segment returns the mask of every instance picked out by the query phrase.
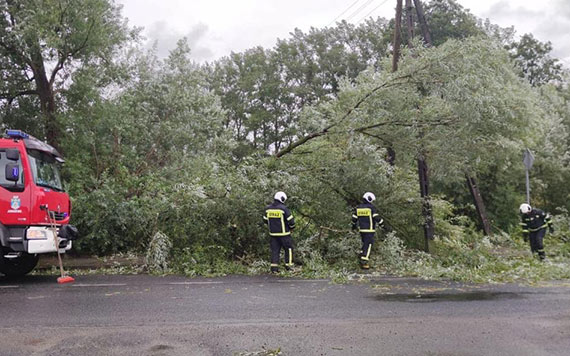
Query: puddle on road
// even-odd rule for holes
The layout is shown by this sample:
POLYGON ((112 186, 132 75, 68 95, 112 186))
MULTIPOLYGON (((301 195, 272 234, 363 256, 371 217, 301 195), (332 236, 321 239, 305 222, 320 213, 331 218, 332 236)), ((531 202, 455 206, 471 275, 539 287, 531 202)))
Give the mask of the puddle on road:
POLYGON ((378 295, 374 297, 377 301, 396 302, 460 302, 479 301, 496 300, 519 299, 524 298, 523 293, 503 292, 495 292, 475 291, 472 292, 452 294, 448 293, 430 294, 386 294, 378 295))

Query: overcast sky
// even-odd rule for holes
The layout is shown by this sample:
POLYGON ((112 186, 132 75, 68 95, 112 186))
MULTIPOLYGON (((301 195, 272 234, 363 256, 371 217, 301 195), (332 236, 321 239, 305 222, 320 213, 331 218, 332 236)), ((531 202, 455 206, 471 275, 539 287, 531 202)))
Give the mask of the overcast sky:
MULTIPOLYGON (((334 21, 343 19, 356 24, 371 16, 393 18, 396 0, 210 0, 205 1, 193 0, 115 0, 123 6, 123 15, 128 18, 131 26, 144 27, 144 36, 152 43, 156 42, 159 55, 166 56, 180 38, 187 37, 192 50, 192 57, 198 61, 211 61, 226 55, 259 45, 268 48, 273 47, 277 38, 287 38, 289 33, 296 27, 305 31, 312 27, 322 27, 334 25, 334 21)), ((518 35, 530 32, 541 41, 551 41, 554 47, 553 55, 563 60, 566 67, 570 67, 570 0, 459 0, 458 2, 479 18, 490 18, 490 21, 503 27, 514 26, 518 35)))

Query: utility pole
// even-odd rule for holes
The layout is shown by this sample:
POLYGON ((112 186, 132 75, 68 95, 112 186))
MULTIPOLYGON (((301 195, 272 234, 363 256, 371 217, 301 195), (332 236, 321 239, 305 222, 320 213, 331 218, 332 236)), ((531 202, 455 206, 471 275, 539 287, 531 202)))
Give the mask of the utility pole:
MULTIPOLYGON (((429 252, 429 240, 434 240, 434 221, 431 206, 429 191, 429 176, 428 165, 426 159, 426 154, 425 149, 421 141, 423 138, 423 131, 420 134, 420 149, 417 160, 418 166, 418 171, 420 187, 420 192, 422 199, 422 214, 424 219, 425 252, 429 252)), ((432 46, 431 38, 420 0, 414 0, 417 16, 424 39, 425 44, 430 47, 432 46)), ((408 33, 413 33, 413 22, 408 20, 408 33)), ((411 16, 409 10, 407 16, 411 16)), ((408 5, 411 6, 411 4, 408 0, 408 5)))
MULTIPOLYGON (((423 136, 423 132, 419 132, 420 146, 417 160, 419 181, 420 185, 420 192, 422 200, 422 213, 424 220, 425 251, 429 253, 429 240, 434 239, 434 221, 431 206, 429 192, 429 173, 425 149, 421 142, 423 136)), ((433 46, 432 40, 428 25, 425 17, 421 0, 413 0, 415 6, 412 6, 412 0, 406 0, 406 18, 408 41, 409 49, 413 46, 412 41, 414 34, 413 8, 415 7, 417 17, 424 40, 425 45, 429 47, 433 46)), ((485 206, 476 182, 475 178, 466 172, 466 181, 476 207, 477 212, 482 223, 485 235, 491 235, 491 227, 486 213, 485 206)), ((397 0, 395 23, 394 43, 393 44, 394 55, 392 65, 393 72, 397 70, 397 63, 400 57, 401 35, 402 0, 397 0)))
MULTIPOLYGON (((487 216, 485 207, 478 186, 474 177, 466 173, 466 181, 473 199, 478 214, 482 224, 485 235, 489 236, 492 234, 488 217, 487 216)), ((424 14, 423 7, 420 0, 414 0, 415 7, 423 37, 424 37, 424 42, 428 47, 432 47, 433 44, 426 19, 424 14)), ((408 26, 413 27, 413 21, 411 24, 408 20, 408 26)), ((411 6, 408 0, 407 1, 407 5, 411 6)))
POLYGON ((476 182, 475 178, 467 172, 465 174, 467 184, 470 192, 474 201, 477 213, 481 221, 483 228, 484 234, 489 237, 492 233, 490 223, 486 213, 485 206, 476 182))
POLYGON ((406 0, 406 5, 405 3, 406 9, 407 27, 408 43, 408 47, 411 48, 413 47, 412 40, 414 36, 414 26, 413 11, 412 0, 406 0))
POLYGON ((401 39, 401 28, 402 6, 402 0, 397 0, 396 12, 395 19, 395 27, 393 39, 393 51, 392 72, 396 72, 398 68, 398 63, 400 55, 401 39))
POLYGON ((418 18, 418 22, 419 22, 423 37, 424 37, 424 43, 429 47, 433 46, 433 44, 429 30, 427 22, 424 15, 423 7, 420 0, 414 0, 416 11, 418 18))
MULTIPOLYGON (((420 146, 417 159, 418 171, 418 175, 420 187, 420 195, 422 199, 422 214, 424 218, 424 231, 425 243, 424 250, 429 253, 429 240, 433 240, 434 236, 434 223, 429 196, 429 183, 428 168, 425 150, 421 141, 423 137, 423 132, 419 134, 420 146)), ((394 53, 392 70, 397 71, 397 63, 400 55, 401 35, 402 0, 397 0, 395 19, 395 28, 393 48, 394 53)), ((410 0, 406 0, 407 25, 408 37, 408 44, 411 44, 413 33, 413 19, 411 13, 411 4, 410 0)), ((423 14, 418 13, 418 19, 423 18, 423 14)), ((416 3, 416 10, 419 0, 414 0, 416 3)), ((422 28, 428 29, 427 25, 422 28)), ((431 40, 428 33, 427 38, 431 40)))

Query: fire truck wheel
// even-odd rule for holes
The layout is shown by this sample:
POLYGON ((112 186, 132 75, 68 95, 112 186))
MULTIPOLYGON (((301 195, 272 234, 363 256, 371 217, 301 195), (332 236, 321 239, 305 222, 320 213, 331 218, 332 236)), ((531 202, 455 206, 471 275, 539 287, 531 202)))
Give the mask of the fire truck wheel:
POLYGON ((1 273, 8 277, 17 277, 25 275, 33 270, 37 264, 39 259, 39 255, 35 255, 24 253, 20 257, 13 259, 8 259, 2 256, 0 263, 0 273, 1 273))

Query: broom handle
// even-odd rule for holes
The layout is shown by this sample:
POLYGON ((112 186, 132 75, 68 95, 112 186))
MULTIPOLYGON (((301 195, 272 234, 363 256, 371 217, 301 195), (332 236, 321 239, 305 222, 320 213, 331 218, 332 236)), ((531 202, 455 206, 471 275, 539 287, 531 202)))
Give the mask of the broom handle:
POLYGON ((61 276, 62 277, 64 277, 64 273, 62 261, 61 256, 59 250, 59 242, 57 234, 57 230, 55 216, 48 210, 49 223, 50 223, 54 236, 59 265, 61 276))

